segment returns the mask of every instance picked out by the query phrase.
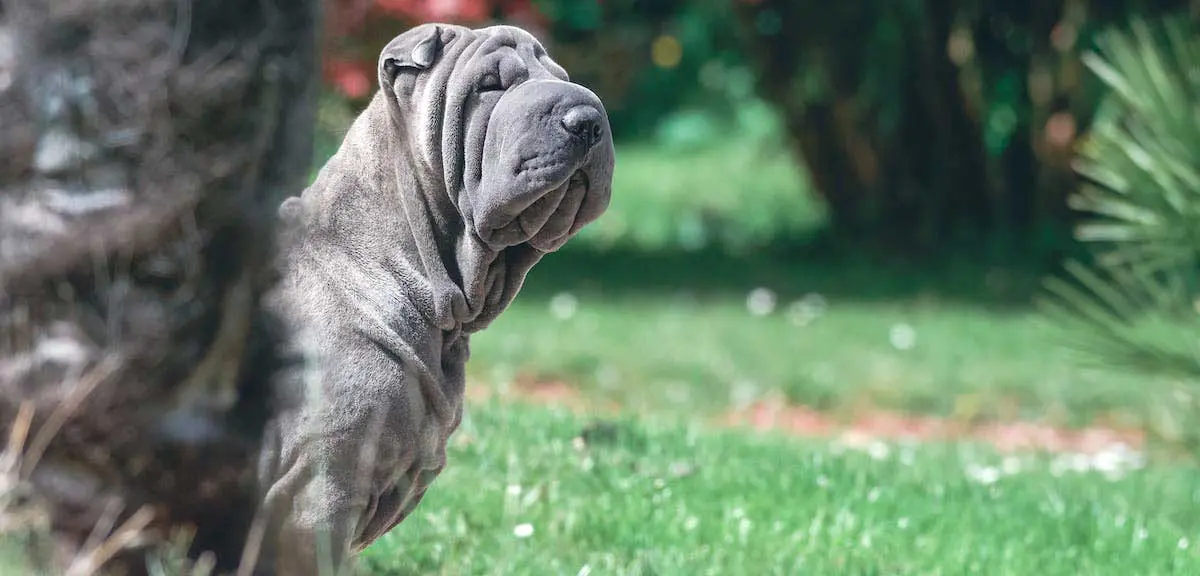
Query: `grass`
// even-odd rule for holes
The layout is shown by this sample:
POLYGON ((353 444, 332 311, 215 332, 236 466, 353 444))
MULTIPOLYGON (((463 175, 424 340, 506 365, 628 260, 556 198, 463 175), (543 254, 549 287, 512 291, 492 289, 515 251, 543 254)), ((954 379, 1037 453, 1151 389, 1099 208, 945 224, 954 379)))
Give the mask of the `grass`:
POLYGON ((1200 574, 1200 541, 1200 475, 1190 466, 1164 464, 1112 479, 1096 472, 1056 474, 1046 458, 1025 458, 1021 471, 986 485, 965 472, 972 465, 998 465, 998 455, 971 445, 910 447, 894 446, 886 453, 839 452, 826 445, 798 443, 780 438, 638 423, 623 419, 600 426, 562 412, 489 402, 471 409, 450 450, 450 465, 412 517, 365 552, 361 566, 374 575, 443 574, 598 574, 610 575, 775 574, 1200 574))
POLYGON ((1080 368, 1031 312, 999 312, 957 304, 909 302, 845 303, 832 296, 824 313, 809 324, 803 324, 805 302, 798 294, 787 296, 796 308, 757 318, 748 312, 744 294, 695 298, 666 294, 614 299, 586 290, 567 290, 568 296, 520 300, 487 332, 473 339, 472 372, 481 380, 502 384, 522 371, 579 385, 587 395, 650 411, 710 412, 780 393, 792 401, 829 409, 847 408, 865 402, 891 408, 964 417, 1035 418, 1048 415, 1078 423, 1103 414, 1138 420, 1155 398, 1166 398, 1170 382, 1161 382, 1160 394, 1148 394, 1144 377, 1080 368), (562 310, 571 297, 576 302, 573 315, 565 319, 562 310))

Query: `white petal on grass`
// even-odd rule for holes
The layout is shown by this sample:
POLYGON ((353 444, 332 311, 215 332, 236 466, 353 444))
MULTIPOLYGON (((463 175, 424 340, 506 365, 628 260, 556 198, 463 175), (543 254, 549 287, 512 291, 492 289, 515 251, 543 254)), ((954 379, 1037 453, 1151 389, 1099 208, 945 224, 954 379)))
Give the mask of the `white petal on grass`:
POLYGON ((532 524, 528 523, 524 523, 514 526, 513 533, 515 537, 523 539, 532 536, 534 532, 534 528, 532 524))
POLYGON ((752 526, 752 522, 746 518, 741 518, 738 523, 739 540, 743 542, 747 541, 750 530, 752 526))
POLYGON ((1113 470, 1111 471, 1103 471, 1102 473, 1105 479, 1111 482, 1115 482, 1125 478, 1126 474, 1124 470, 1113 470))
POLYGON ((748 380, 740 380, 729 386, 729 399, 731 404, 737 408, 745 408, 759 398, 761 394, 760 388, 756 382, 748 380))
POLYGON ((1008 456, 1003 459, 1001 466, 1002 472, 1006 475, 1014 475, 1020 472, 1022 468, 1022 465, 1020 459, 1014 456, 1008 456))
POLYGON ((598 368, 595 377, 599 385, 607 390, 616 389, 621 384, 622 376, 620 371, 615 365, 609 364, 605 364, 598 368))
POLYGON ((1190 543, 1187 537, 1183 537, 1178 540, 1177 547, 1181 550, 1185 550, 1189 548, 1190 543))
POLYGON ((578 308, 578 299, 572 294, 568 292, 563 292, 552 297, 549 304, 551 313, 557 320, 564 321, 568 320, 574 316, 578 308))
POLYGON ((754 316, 765 316, 771 314, 776 308, 777 298, 774 292, 764 287, 760 287, 752 290, 748 295, 746 301, 746 306, 750 314, 754 316))
POLYGON ((1076 472, 1084 473, 1092 470, 1093 467, 1091 458, 1085 454, 1074 454, 1070 456, 1070 469, 1076 472))
POLYGON ((966 465, 965 473, 969 479, 978 483, 985 485, 990 485, 998 481, 1001 475, 1001 471, 997 468, 989 466, 982 466, 974 463, 966 465))
POLYGON ((917 334, 915 329, 910 325, 906 323, 900 323, 891 327, 889 334, 889 340, 892 346, 898 350, 905 351, 913 349, 916 345, 917 341, 917 334))
POLYGON ((1069 464, 1068 459, 1064 456, 1056 456, 1049 466, 1049 471, 1053 477, 1061 477, 1069 468, 1069 464))
POLYGON ((819 294, 811 293, 806 295, 801 299, 793 302, 787 306, 786 315, 789 322, 795 326, 801 327, 810 324, 823 314, 827 306, 825 299, 819 294))
POLYGON ((1145 466, 1145 454, 1133 449, 1125 443, 1119 442, 1109 446, 1093 457, 1093 466, 1099 469, 1114 469, 1126 471, 1140 469, 1145 466))
POLYGON ((875 460, 882 460, 887 459, 890 454, 890 448, 886 443, 879 441, 872 441, 867 448, 867 452, 870 457, 875 460))
POLYGON ((511 484, 506 487, 506 493, 510 496, 519 496, 521 493, 521 485, 511 484))

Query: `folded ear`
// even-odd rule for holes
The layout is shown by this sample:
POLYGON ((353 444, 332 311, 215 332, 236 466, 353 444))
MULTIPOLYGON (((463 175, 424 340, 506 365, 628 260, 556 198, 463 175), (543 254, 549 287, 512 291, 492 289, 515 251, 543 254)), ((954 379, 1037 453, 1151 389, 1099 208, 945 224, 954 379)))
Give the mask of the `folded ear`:
POLYGON ((388 43, 381 52, 379 62, 379 75, 382 87, 391 87, 398 74, 404 70, 424 70, 430 68, 440 54, 442 46, 442 37, 441 28, 435 24, 425 24, 409 30, 401 34, 388 43))

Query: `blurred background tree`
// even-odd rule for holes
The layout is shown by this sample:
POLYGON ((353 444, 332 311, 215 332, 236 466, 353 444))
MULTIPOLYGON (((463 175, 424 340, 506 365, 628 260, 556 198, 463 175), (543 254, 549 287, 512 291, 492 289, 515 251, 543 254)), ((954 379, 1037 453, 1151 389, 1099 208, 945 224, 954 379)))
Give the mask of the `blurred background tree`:
MULTIPOLYGON (((375 58, 380 46, 404 28, 423 21, 443 21, 474 26, 497 21, 523 26, 543 39, 574 79, 595 89, 606 102, 617 137, 627 140, 651 136, 661 129, 660 120, 685 108, 697 106, 726 121, 737 116, 737 104, 753 94, 753 79, 742 63, 729 2, 686 2, 678 0, 541 1, 537 0, 332 0, 328 29, 329 49, 326 56, 325 79, 348 99, 360 101, 373 91, 375 58)), ((713 127, 701 127, 705 137, 717 137, 713 127)))
POLYGON ((987 0, 917 0, 837 3, 833 5, 783 0, 742 2, 743 37, 753 56, 762 92, 783 112, 798 155, 807 162, 817 192, 829 204, 833 228, 843 239, 880 241, 902 249, 934 250, 964 243, 1015 250, 1044 248, 1062 237, 1069 219, 1064 200, 1075 183, 1069 167, 1073 144, 1091 120, 1099 90, 1083 69, 1078 54, 1089 47, 1097 30, 1135 15, 1168 13, 1187 9, 1187 1, 987 0))

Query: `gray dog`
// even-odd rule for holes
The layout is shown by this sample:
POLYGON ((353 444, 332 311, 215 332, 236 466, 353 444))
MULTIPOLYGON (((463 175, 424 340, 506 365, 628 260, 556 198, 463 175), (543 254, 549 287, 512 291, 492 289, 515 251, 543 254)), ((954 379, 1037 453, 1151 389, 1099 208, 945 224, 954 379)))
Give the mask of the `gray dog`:
POLYGON ((289 222, 284 280, 273 304, 292 323, 296 352, 308 360, 306 369, 287 376, 278 389, 280 401, 289 405, 274 422, 260 472, 280 536, 266 539, 264 552, 284 574, 313 573, 318 556, 338 563, 390 530, 409 514, 446 463, 446 442, 461 420, 469 335, 486 327, 514 298, 532 266, 602 214, 609 203, 615 157, 606 112, 596 94, 573 82, 531 34, 508 25, 477 29, 427 23, 403 33, 383 48, 378 67, 380 90, 351 127, 341 147, 302 196, 284 201, 280 216, 289 222))

